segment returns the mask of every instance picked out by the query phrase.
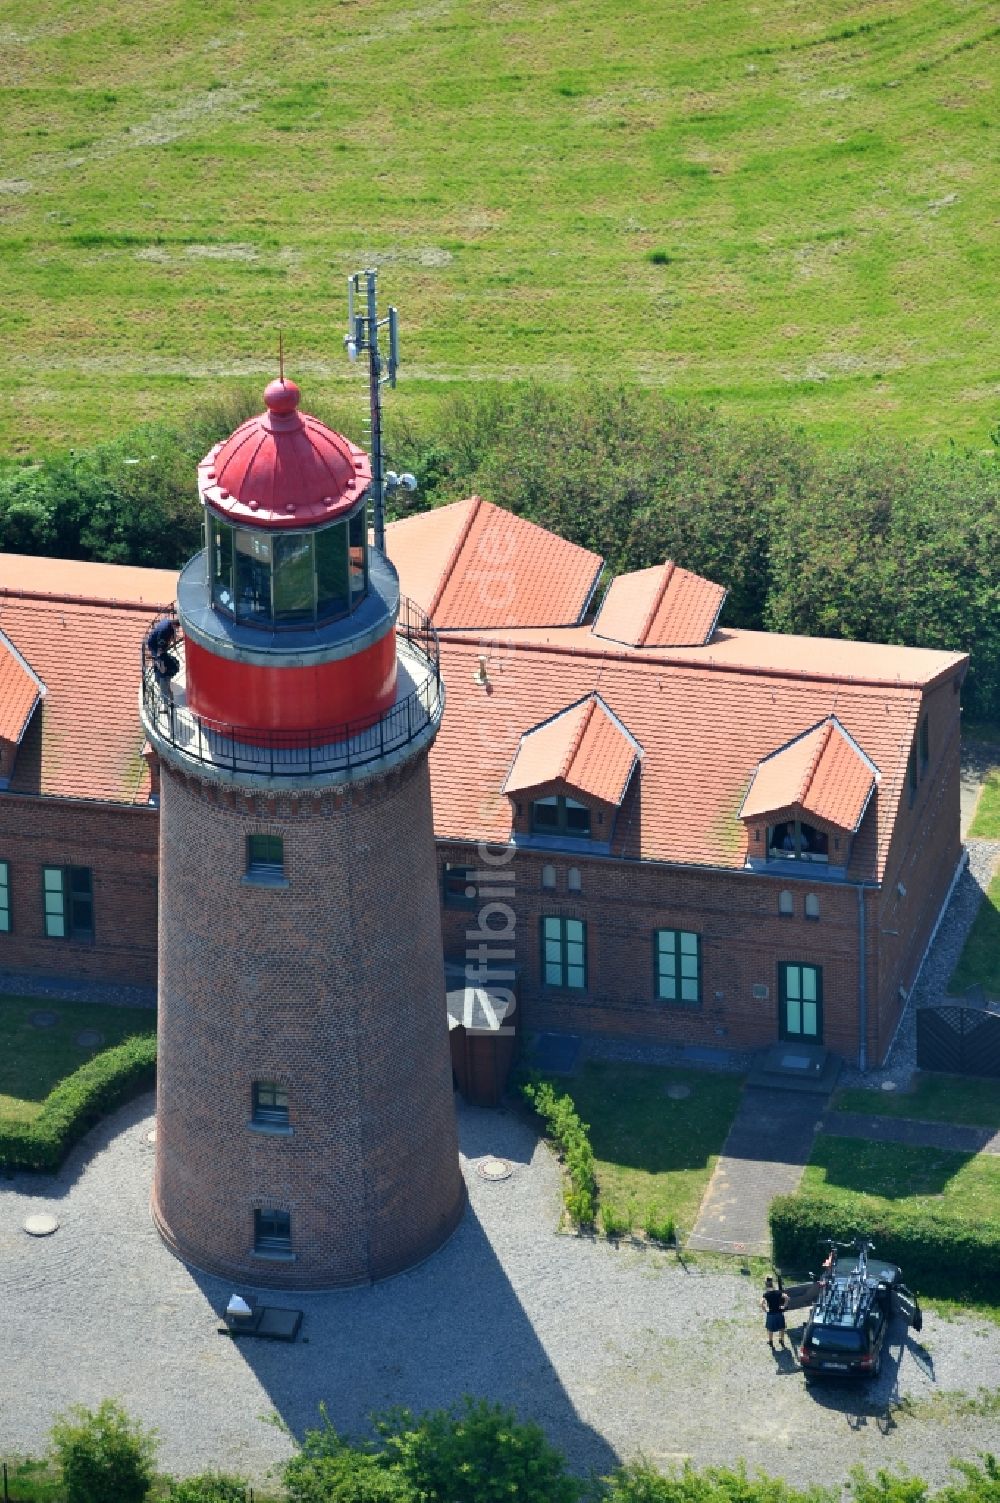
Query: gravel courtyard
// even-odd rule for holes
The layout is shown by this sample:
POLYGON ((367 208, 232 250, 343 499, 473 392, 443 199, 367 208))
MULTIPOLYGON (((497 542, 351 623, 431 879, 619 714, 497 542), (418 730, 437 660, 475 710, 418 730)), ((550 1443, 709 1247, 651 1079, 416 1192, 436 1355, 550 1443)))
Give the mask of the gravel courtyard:
POLYGON ((524 1416, 536 1417, 579 1470, 603 1469, 640 1453, 661 1464, 690 1457, 697 1465, 745 1460, 801 1483, 845 1478, 851 1467, 906 1466, 941 1483, 951 1458, 998 1448, 996 1416, 960 1398, 1000 1387, 1000 1329, 977 1319, 926 1319, 921 1348, 897 1337, 877 1388, 808 1390, 787 1355, 780 1364, 767 1352, 756 1302, 759 1291, 735 1271, 685 1271, 671 1255, 557 1235, 560 1176, 547 1150, 515 1114, 462 1109, 460 1131, 472 1206, 451 1242, 424 1266, 379 1286, 332 1294, 268 1297, 306 1310, 297 1345, 228 1341, 215 1330, 230 1287, 187 1270, 162 1248, 149 1219, 151 1096, 120 1111, 51 1180, 22 1175, 0 1183, 0 1300, 3 1358, 0 1368, 0 1456, 43 1451, 52 1415, 69 1404, 115 1395, 162 1435, 162 1465, 179 1474, 219 1465, 261 1480, 292 1451, 292 1438, 316 1421, 320 1400, 339 1429, 362 1432, 369 1413, 400 1403, 418 1410, 472 1394, 509 1402, 524 1416), (514 1163, 511 1179, 489 1184, 475 1172, 475 1161, 489 1153, 514 1163), (26 1215, 55 1213, 61 1229, 49 1239, 32 1239, 21 1230, 26 1215))

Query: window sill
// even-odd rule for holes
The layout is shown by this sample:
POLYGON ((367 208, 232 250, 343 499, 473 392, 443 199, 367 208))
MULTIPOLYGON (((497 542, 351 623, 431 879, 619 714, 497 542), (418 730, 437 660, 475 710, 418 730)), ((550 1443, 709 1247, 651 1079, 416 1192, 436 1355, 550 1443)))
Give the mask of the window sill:
POLYGON ((261 1249, 253 1249, 250 1255, 252 1259, 271 1262, 296 1262, 296 1256, 291 1250, 261 1249))
POLYGON ((240 880, 243 885, 282 890, 290 888, 288 880, 282 875, 263 872, 247 871, 240 880))
POLYGON ((283 1136, 291 1136, 295 1134, 292 1125, 251 1120, 246 1124, 249 1130, 266 1135, 283 1136))

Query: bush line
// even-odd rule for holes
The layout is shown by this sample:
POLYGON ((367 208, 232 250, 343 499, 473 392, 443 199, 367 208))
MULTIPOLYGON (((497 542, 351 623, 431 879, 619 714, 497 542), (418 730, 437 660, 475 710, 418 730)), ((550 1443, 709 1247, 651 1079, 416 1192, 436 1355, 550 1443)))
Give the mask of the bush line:
POLYGON ((887 1207, 873 1207, 862 1197, 829 1199, 820 1194, 800 1194, 780 1197, 771 1205, 770 1216, 774 1260, 779 1266, 814 1271, 821 1260, 820 1246, 824 1239, 848 1240, 862 1234, 875 1244, 876 1254, 899 1264, 907 1283, 919 1292, 958 1300, 973 1299, 994 1303, 1000 1282, 1000 1222, 995 1220, 979 1223, 957 1221, 927 1210, 914 1211, 887 1207))
POLYGON ((581 1121, 569 1094, 559 1095, 551 1083, 543 1079, 528 1080, 521 1088, 522 1095, 542 1118, 563 1159, 569 1178, 569 1183, 564 1192, 565 1205, 571 1220, 579 1227, 593 1226, 597 1213, 598 1189, 594 1168, 594 1155, 588 1135, 589 1127, 581 1121))
POLYGON ((10 1169, 52 1172, 59 1167, 70 1148, 103 1116, 152 1085, 155 1079, 156 1035, 137 1035, 95 1056, 53 1088, 36 1119, 27 1123, 0 1118, 0 1166, 10 1169))

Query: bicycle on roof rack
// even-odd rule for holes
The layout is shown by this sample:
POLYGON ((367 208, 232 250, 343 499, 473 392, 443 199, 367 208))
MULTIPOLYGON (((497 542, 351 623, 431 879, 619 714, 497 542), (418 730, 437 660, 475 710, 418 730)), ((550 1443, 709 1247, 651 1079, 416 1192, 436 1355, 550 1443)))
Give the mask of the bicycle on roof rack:
POLYGON ((876 1248, 865 1236, 846 1242, 828 1238, 822 1245, 828 1249, 820 1279, 813 1282, 814 1300, 797 1353, 807 1383, 818 1377, 879 1377, 883 1350, 892 1320, 899 1315, 919 1332, 923 1321, 917 1298, 905 1284, 899 1266, 872 1255, 876 1248))

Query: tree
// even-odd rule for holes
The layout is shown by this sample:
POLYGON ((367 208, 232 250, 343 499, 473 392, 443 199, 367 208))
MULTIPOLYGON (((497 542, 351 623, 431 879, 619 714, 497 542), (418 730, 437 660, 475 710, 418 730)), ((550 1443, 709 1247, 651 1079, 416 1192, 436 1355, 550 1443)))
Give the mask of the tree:
POLYGON ((79 1405, 57 1418, 51 1429, 52 1451, 61 1474, 67 1503, 143 1503, 154 1478, 154 1461, 157 1443, 155 1434, 132 1419, 116 1400, 104 1399, 95 1412, 79 1405))

